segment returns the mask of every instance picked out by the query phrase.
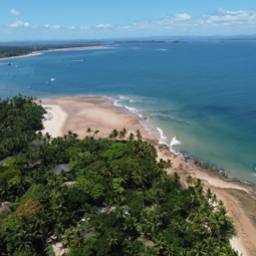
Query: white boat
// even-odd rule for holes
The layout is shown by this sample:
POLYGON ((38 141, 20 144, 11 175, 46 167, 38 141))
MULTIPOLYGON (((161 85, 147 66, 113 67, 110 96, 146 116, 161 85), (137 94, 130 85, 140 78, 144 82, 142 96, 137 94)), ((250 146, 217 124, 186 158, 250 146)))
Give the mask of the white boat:
POLYGON ((55 78, 51 78, 51 81, 55 81, 55 78))

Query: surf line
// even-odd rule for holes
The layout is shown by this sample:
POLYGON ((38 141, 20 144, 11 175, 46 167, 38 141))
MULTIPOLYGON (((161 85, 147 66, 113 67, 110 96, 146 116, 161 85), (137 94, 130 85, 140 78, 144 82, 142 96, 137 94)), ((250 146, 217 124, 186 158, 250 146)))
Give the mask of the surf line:
POLYGON ((179 153, 174 150, 173 147, 173 146, 177 145, 181 145, 182 144, 181 141, 179 141, 176 137, 176 136, 172 138, 172 139, 169 145, 168 145, 167 141, 168 139, 164 134, 163 130, 161 128, 157 127, 158 132, 159 130, 160 136, 159 144, 164 144, 166 145, 171 149, 169 150, 177 155, 179 155, 179 153))

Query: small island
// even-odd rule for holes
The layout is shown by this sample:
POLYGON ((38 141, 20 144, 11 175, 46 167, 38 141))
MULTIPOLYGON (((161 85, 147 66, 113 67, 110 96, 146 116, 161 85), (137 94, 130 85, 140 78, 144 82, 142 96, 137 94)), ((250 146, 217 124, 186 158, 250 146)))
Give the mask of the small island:
POLYGON ((171 43, 176 44, 181 44, 186 43, 188 42, 176 40, 171 43))

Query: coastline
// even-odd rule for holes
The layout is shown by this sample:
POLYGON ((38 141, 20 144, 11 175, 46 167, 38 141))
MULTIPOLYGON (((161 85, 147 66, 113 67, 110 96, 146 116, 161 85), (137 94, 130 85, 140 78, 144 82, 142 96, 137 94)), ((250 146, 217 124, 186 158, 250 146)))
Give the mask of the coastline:
POLYGON ((108 46, 86 46, 82 47, 78 47, 62 48, 49 50, 35 51, 28 54, 16 56, 8 57, 4 58, 0 58, 0 60, 12 59, 15 58, 28 57, 32 56, 41 55, 43 54, 43 52, 62 51, 67 51, 74 50, 78 51, 85 50, 93 50, 108 49, 112 49, 112 47, 108 46))
POLYGON ((254 186, 249 185, 240 181, 233 179, 228 180, 223 179, 219 173, 211 173, 198 167, 192 159, 187 160, 177 156, 166 146, 158 144, 158 140, 150 135, 142 125, 138 116, 122 108, 115 107, 110 100, 103 96, 86 96, 82 97, 65 97, 49 99, 43 99, 42 103, 46 105, 52 113, 53 118, 44 122, 45 127, 44 132, 50 133, 53 137, 62 136, 70 130, 78 134, 80 139, 85 138, 87 128, 100 131, 95 138, 103 137, 107 137, 113 129, 120 130, 125 127, 129 133, 140 129, 144 139, 152 143, 158 149, 158 157, 164 159, 170 159, 173 164, 172 168, 168 169, 166 173, 170 174, 177 171, 181 179, 181 185, 186 189, 187 185, 185 180, 186 176, 190 175, 195 178, 201 178, 205 185, 205 188, 209 188, 217 195, 218 199, 223 201, 228 211, 228 215, 233 218, 237 231, 237 236, 231 239, 232 247, 244 255, 252 255, 251 253, 256 251, 256 196, 254 186))
POLYGON ((35 56, 39 55, 43 55, 42 54, 41 52, 31 52, 31 53, 24 55, 15 56, 3 58, 0 58, 0 60, 4 60, 16 58, 27 57, 35 56))

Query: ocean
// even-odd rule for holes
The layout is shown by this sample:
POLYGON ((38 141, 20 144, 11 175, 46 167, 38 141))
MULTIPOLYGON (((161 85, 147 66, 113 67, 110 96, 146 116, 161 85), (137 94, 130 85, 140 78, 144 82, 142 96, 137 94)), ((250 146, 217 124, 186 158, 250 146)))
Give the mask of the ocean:
POLYGON ((218 41, 207 41, 203 42, 192 42, 181 44, 120 44, 109 49, 78 51, 73 50, 45 52, 41 55, 4 60, 0 60, 0 98, 12 97, 18 94, 35 96, 39 98, 46 98, 59 96, 86 95, 105 95, 111 98, 116 106, 124 108, 140 116, 143 124, 151 134, 160 139, 162 143, 171 144, 174 151, 188 154, 223 170, 230 176, 234 177, 256 184, 256 41, 226 41, 222 44, 218 41))

